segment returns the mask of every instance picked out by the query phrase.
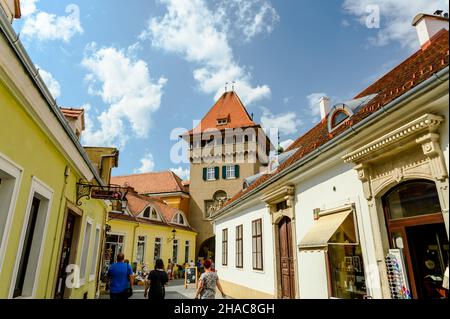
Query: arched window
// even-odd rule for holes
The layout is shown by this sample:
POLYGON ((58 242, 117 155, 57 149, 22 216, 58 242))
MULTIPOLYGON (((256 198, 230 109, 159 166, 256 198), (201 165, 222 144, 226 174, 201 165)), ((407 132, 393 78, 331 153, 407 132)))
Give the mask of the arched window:
POLYGON ((336 127, 337 126, 343 122, 350 117, 349 116, 346 111, 340 110, 338 111, 337 111, 333 114, 332 123, 332 128, 336 127))
POLYGON ((150 218, 151 208, 149 207, 147 207, 144 212, 143 215, 144 218, 150 218))
POLYGON ((388 219, 397 219, 437 213, 441 212, 441 208, 435 183, 427 180, 416 180, 412 181, 408 181, 400 184, 388 192, 383 198, 383 205, 385 208, 388 219))
POLYGON ((159 220, 157 212, 153 207, 149 206, 144 210, 143 217, 145 218, 159 220))
POLYGON ((183 215, 180 213, 178 213, 173 217, 172 222, 174 223, 182 225, 186 225, 183 215))

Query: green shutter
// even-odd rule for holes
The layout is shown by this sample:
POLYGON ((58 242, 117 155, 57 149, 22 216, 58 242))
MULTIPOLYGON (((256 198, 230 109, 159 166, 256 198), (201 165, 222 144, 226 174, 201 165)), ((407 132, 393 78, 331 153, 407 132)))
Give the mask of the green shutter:
POLYGON ((239 178, 239 165, 235 165, 235 177, 238 178, 239 178))
POLYGON ((207 179, 207 168, 203 168, 203 180, 206 181, 207 179))
POLYGON ((222 178, 225 179, 226 179, 226 166, 224 166, 226 165, 222 166, 222 178))
POLYGON ((219 171, 219 167, 215 166, 217 167, 214 167, 215 173, 215 178, 216 180, 220 179, 219 171))

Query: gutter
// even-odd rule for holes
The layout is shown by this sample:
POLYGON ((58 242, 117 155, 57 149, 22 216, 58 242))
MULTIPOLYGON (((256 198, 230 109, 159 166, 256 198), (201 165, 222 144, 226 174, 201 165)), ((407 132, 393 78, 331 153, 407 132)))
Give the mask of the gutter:
POLYGON ((384 115, 386 115, 395 110, 396 107, 404 101, 423 89, 431 90, 447 80, 448 80, 449 66, 448 66, 443 69, 435 73, 429 78, 420 83, 412 89, 397 98, 362 120, 345 131, 333 139, 320 146, 312 152, 286 169, 273 176, 247 193, 218 212, 214 219, 215 220, 229 211, 235 206, 264 188, 270 184, 280 179, 321 154, 333 147, 335 144, 348 137, 356 134, 366 126, 373 120, 384 115), (441 77, 445 77, 446 75, 447 79, 442 80, 441 77))
POLYGON ((7 39, 13 49, 31 78, 51 109, 58 120, 61 124, 68 135, 85 161, 99 185, 104 186, 105 185, 86 153, 75 134, 69 126, 64 116, 61 112, 56 102, 49 91, 46 85, 43 81, 39 73, 22 44, 18 36, 3 13, 0 13, 0 27, 7 39))

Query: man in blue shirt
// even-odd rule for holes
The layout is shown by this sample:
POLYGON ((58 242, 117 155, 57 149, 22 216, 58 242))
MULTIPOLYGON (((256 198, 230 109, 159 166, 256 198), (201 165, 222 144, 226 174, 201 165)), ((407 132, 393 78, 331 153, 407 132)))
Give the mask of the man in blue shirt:
POLYGON ((127 299, 131 296, 133 284, 132 269, 130 265, 124 262, 124 254, 120 252, 117 256, 117 262, 110 266, 108 272, 108 276, 110 280, 110 298, 115 300, 120 299, 127 299))

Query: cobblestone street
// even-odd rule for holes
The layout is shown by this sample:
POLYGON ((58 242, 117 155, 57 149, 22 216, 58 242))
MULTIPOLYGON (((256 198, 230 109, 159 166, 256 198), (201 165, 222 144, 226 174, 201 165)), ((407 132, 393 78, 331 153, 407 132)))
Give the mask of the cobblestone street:
MULTIPOLYGON (((171 280, 166 288, 166 299, 194 299, 195 295, 195 286, 191 285, 186 289, 184 285, 184 279, 174 279, 176 280, 171 280)), ((140 286, 135 286, 133 292, 133 296, 129 299, 144 299, 144 288, 140 286)), ((104 294, 100 296, 100 299, 109 299, 109 294, 104 294)), ((217 290, 216 295, 216 299, 223 299, 220 293, 217 290)))

